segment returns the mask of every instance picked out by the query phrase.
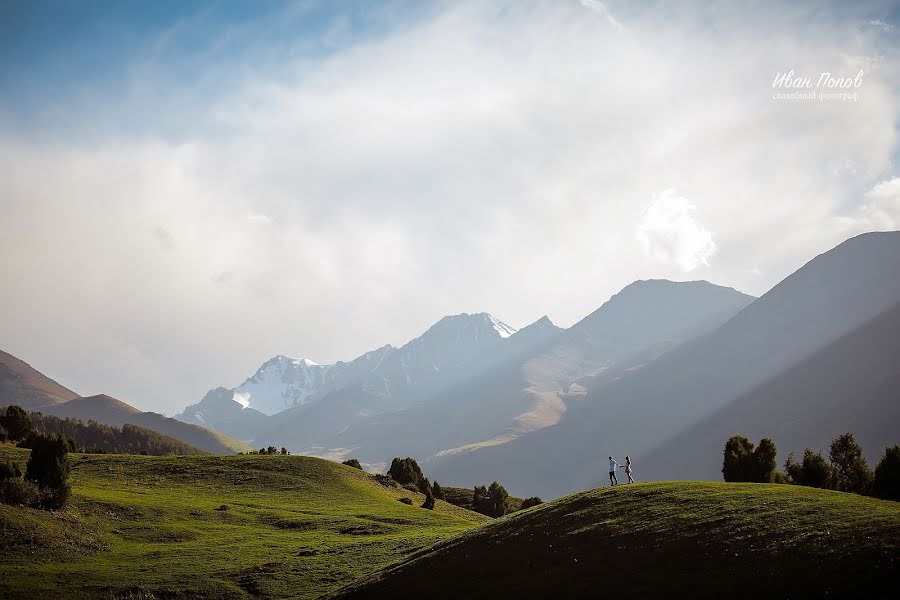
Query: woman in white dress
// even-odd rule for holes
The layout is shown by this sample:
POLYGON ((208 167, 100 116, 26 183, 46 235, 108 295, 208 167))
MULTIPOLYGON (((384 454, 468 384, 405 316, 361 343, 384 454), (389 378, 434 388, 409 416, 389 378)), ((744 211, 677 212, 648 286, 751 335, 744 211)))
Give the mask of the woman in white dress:
POLYGON ((630 456, 626 456, 626 462, 625 469, 628 479, 628 484, 636 482, 632 476, 632 462, 630 456))

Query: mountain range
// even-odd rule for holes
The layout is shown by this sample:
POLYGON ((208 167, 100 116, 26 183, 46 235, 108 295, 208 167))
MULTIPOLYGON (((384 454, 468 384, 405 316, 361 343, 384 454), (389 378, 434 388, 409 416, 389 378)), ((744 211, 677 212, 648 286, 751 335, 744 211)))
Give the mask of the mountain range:
POLYGON ((357 457, 369 471, 381 471, 394 456, 415 456, 432 479, 465 487, 498 479, 514 494, 554 497, 603 482, 607 455, 632 457, 638 479, 719 479, 723 443, 733 434, 774 438, 783 459, 806 448, 824 449, 834 436, 852 430, 874 462, 887 444, 896 443, 900 411, 900 231, 859 235, 816 257, 759 298, 707 282, 639 281, 627 286, 575 325, 564 330, 545 317, 519 330, 486 313, 448 315, 402 347, 386 345, 346 362, 323 365, 306 358, 274 356, 236 388, 217 387, 172 419, 138 410, 109 396, 82 397, 10 355, 0 352, 0 405, 16 403, 28 409, 117 425, 131 422, 163 433, 210 452, 231 452, 256 446, 284 446, 295 452, 339 460, 357 457))

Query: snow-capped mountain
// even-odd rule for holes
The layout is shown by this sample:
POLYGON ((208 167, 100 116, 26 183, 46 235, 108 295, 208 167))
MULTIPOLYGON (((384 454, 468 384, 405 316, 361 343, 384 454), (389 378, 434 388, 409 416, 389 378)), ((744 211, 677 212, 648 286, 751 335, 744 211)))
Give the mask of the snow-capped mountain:
POLYGON ((234 390, 234 401, 245 407, 251 407, 267 415, 272 415, 307 402, 316 400, 334 389, 334 365, 320 365, 305 358, 293 358, 282 355, 278 355, 264 363, 255 373, 234 390))
MULTIPOLYGON (((420 392, 451 379, 458 370, 475 361, 481 361, 495 352, 502 342, 516 333, 516 329, 487 313, 465 314, 443 317, 419 337, 399 348, 388 345, 366 353, 352 361, 321 365, 305 358, 295 358, 279 355, 263 363, 257 371, 240 385, 230 390, 219 388, 208 393, 201 402, 186 408, 177 418, 185 421, 234 431, 242 411, 250 410, 269 416, 315 403, 332 393, 352 388, 372 400, 364 411, 368 414, 405 408, 416 398, 425 398, 420 392)), ((255 427, 248 427, 240 437, 244 440, 255 427)), ((257 425, 262 421, 254 414, 250 419, 257 425)))

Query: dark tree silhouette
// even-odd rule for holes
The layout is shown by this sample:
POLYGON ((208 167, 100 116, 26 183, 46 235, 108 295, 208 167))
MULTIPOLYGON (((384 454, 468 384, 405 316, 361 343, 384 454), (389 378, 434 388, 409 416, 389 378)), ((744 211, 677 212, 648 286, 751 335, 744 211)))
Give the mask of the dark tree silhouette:
POLYGON ((801 463, 796 462, 792 452, 784 465, 786 474, 791 483, 812 487, 823 488, 832 488, 832 468, 823 455, 810 449, 805 449, 801 463))
POLYGON ((873 494, 878 497, 891 500, 900 501, 900 445, 894 445, 887 448, 883 456, 876 467, 874 475, 873 494))
POLYGON ((754 444, 744 436, 734 435, 725 443, 723 466, 722 470, 724 481, 729 482, 738 482, 753 481, 754 471, 755 471, 754 444))
POLYGON ((861 493, 866 493, 870 488, 873 476, 866 462, 862 449, 851 433, 846 433, 834 439, 830 448, 829 456, 833 469, 835 488, 841 491, 861 493))
POLYGON ((360 463, 358 459, 352 458, 343 462, 342 464, 348 466, 358 469, 363 470, 363 468, 360 463))
POLYGON ((7 408, 5 415, 0 416, 0 424, 6 432, 7 438, 12 441, 18 441, 24 439, 32 429, 32 424, 28 414, 24 409, 16 405, 12 405, 7 408))

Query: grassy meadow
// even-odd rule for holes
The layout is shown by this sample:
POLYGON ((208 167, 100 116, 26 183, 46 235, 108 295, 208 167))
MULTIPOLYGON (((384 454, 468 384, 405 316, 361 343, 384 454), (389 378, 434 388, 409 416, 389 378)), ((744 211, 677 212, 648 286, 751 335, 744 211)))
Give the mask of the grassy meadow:
MULTIPOLYGON (((66 597, 70 598, 243 597, 315 598, 398 560, 418 550, 471 529, 489 518, 439 501, 434 512, 419 508, 424 497, 406 490, 385 488, 361 471, 323 460, 298 456, 212 456, 166 457, 72 454, 72 499, 66 510, 55 513, 0 504, 0 598, 66 597), (399 502, 400 497, 411 497, 413 506, 399 502)), ((29 451, 0 443, 0 460, 11 459, 24 468, 29 451)))
POLYGON ((625 485, 586 491, 516 513, 428 549, 339 592, 340 598, 457 598, 461 597, 514 598, 803 598, 807 597, 892 598, 900 577, 900 503, 799 486, 700 482, 668 482, 625 485))

